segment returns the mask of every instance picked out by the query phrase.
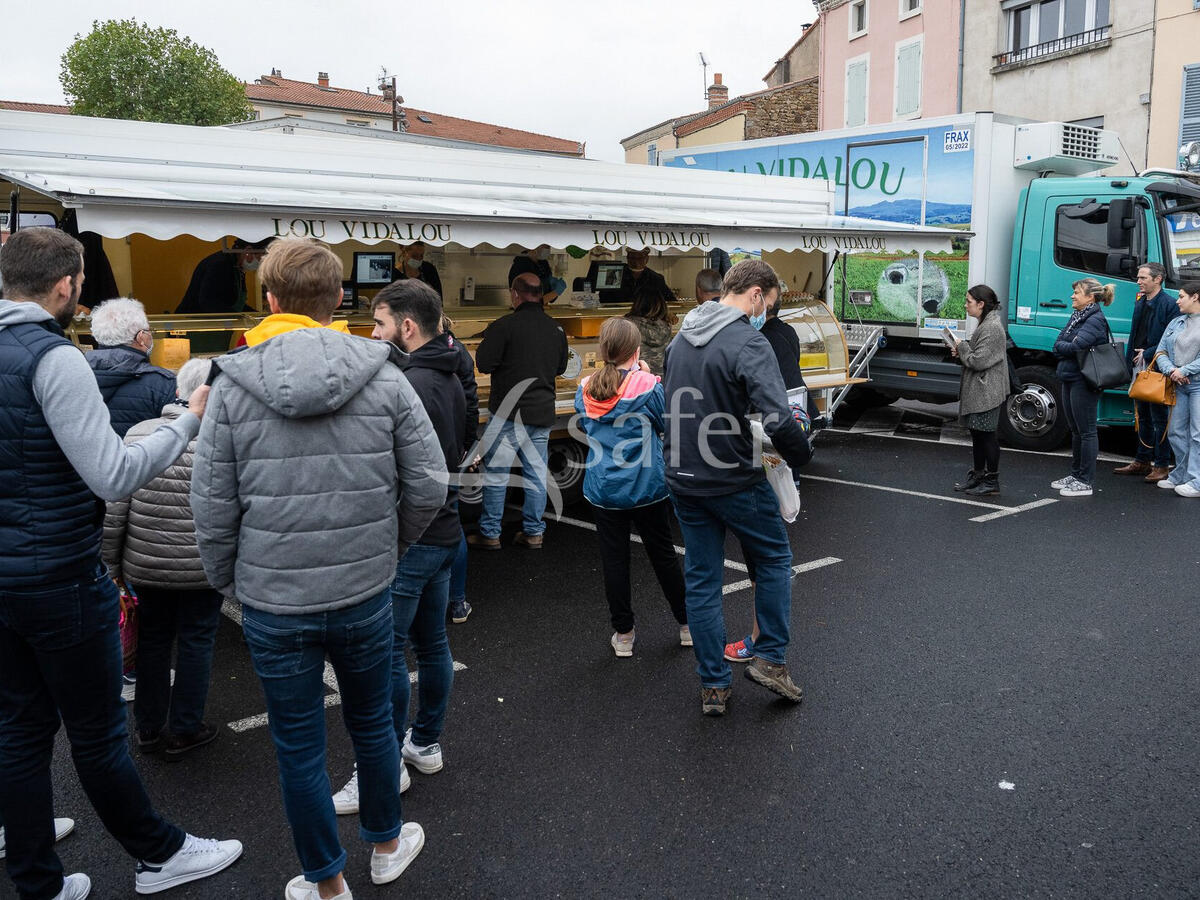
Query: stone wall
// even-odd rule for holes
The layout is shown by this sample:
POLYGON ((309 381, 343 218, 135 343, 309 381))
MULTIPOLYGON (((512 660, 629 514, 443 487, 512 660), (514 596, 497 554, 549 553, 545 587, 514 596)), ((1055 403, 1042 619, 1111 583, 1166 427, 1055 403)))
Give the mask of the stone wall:
POLYGON ((795 85, 752 100, 752 108, 746 115, 745 140, 818 131, 818 79, 813 78, 795 85))

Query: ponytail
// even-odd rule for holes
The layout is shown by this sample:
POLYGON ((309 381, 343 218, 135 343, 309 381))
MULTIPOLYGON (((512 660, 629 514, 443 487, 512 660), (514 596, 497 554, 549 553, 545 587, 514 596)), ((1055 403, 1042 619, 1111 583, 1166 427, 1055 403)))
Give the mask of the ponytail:
POLYGON ((588 380, 586 392, 597 401, 607 401, 618 393, 626 375, 617 366, 635 355, 640 347, 641 335, 636 325, 625 317, 613 317, 604 322, 599 335, 599 355, 603 362, 602 368, 588 380))
POLYGON ((1102 285, 1096 278, 1084 278, 1073 283, 1072 288, 1082 288, 1085 293, 1093 297, 1104 306, 1108 306, 1113 302, 1115 289, 1115 285, 1111 283, 1102 285))
POLYGON ((1114 300, 1115 285, 1111 283, 1103 285, 1098 293, 1099 301, 1105 306, 1109 306, 1114 300))

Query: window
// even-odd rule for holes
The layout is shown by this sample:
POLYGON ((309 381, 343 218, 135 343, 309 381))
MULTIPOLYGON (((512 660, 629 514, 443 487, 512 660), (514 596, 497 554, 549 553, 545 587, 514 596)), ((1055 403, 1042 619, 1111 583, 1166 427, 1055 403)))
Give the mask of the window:
POLYGON ((656 142, 653 142, 647 145, 647 164, 653 166, 658 165, 658 151, 656 142))
POLYGON ((845 128, 866 124, 869 75, 869 56, 862 56, 847 61, 845 79, 846 91, 844 117, 845 128))
POLYGON ((1002 6, 1008 17, 1006 29, 1007 51, 996 58, 999 64, 1030 59, 1104 40, 1109 36, 1109 0, 1036 0, 1030 3, 1023 0, 1003 0, 1002 6))
POLYGON ((1194 141, 1200 140, 1200 64, 1192 64, 1183 66, 1183 79, 1179 139, 1177 146, 1194 141))
POLYGON ((921 13, 923 0, 899 0, 899 19, 904 20, 921 13))
POLYGON ((866 34, 868 27, 868 21, 867 0, 856 0, 849 5, 849 39, 853 39, 866 34))
POLYGON ((895 63, 895 98, 894 119, 915 118, 920 117, 923 38, 919 36, 907 41, 897 43, 895 63))
POLYGON ((346 123, 349 125, 359 127, 370 127, 370 121, 364 120, 350 119, 346 119, 346 123))
POLYGON ((1058 267, 1108 278, 1123 277, 1107 271, 1109 254, 1132 256, 1139 260, 1145 259, 1143 217, 1140 213, 1134 217, 1138 225, 1129 235, 1129 242, 1123 247, 1111 247, 1108 242, 1109 205, 1105 203, 1096 204, 1092 201, 1095 208, 1084 213, 1082 204, 1071 204, 1057 207, 1054 259, 1058 267))

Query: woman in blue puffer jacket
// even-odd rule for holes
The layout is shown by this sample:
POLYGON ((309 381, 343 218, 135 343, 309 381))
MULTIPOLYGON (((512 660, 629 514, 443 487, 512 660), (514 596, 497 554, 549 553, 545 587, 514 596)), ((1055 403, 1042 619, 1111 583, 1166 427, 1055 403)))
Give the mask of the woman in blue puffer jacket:
POLYGON ((599 337, 599 354, 604 366, 580 384, 575 403, 579 422, 588 439, 589 451, 583 493, 593 507, 600 547, 603 576, 614 632, 610 642, 617 657, 632 657, 635 634, 630 581, 630 527, 636 527, 660 586, 679 625, 680 644, 688 648, 693 644, 687 623, 684 580, 675 550, 670 527, 670 504, 665 480, 662 447, 665 400, 660 381, 639 358, 641 335, 636 325, 626 318, 611 318, 603 324, 599 337))

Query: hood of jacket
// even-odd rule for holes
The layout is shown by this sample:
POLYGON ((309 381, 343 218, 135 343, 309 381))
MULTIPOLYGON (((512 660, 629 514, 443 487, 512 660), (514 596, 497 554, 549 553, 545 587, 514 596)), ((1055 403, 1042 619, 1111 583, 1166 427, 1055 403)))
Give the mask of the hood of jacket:
POLYGON ((679 335, 696 347, 706 346, 722 329, 740 318, 745 318, 745 313, 735 307, 717 302, 702 304, 688 312, 679 330, 679 335))
POLYGON ((151 364, 147 353, 133 347, 121 345, 122 346, 100 346, 86 354, 87 361, 94 371, 116 376, 126 376, 130 378, 152 372, 156 372, 174 378, 174 373, 151 364))
POLYGON ((460 363, 460 352, 456 341, 452 335, 444 333, 436 336, 420 347, 408 354, 406 359, 402 365, 404 369, 418 367, 437 370, 457 374, 460 363))
POLYGON ((214 367, 278 414, 292 419, 329 414, 339 409, 361 390, 390 360, 402 366, 405 356, 391 344, 320 327, 302 327, 282 334, 239 353, 230 354, 214 361, 214 367))
POLYGON ((587 391, 592 375, 585 379, 580 386, 585 414, 591 419, 602 421, 615 419, 617 403, 624 403, 620 411, 621 415, 636 411, 646 404, 655 385, 660 382, 658 376, 639 370, 630 373, 623 381, 618 392, 606 400, 597 400, 587 391))
POLYGON ((334 321, 325 326, 306 316, 297 314, 280 313, 268 316, 257 325, 246 332, 244 338, 247 346, 254 347, 274 337, 300 329, 325 327, 330 330, 350 334, 347 323, 343 320, 334 321))
POLYGON ((21 324, 36 322, 53 321, 53 316, 37 303, 23 301, 19 302, 0 298, 0 329, 21 324))

